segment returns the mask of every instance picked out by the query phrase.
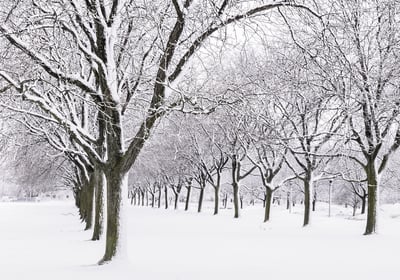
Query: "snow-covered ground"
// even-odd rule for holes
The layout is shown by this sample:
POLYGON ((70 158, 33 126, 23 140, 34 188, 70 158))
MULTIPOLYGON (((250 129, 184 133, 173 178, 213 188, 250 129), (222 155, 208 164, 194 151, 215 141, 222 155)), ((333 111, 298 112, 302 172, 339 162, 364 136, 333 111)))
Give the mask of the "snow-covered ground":
POLYGON ((162 280, 265 279, 277 280, 282 279, 373 279, 396 280, 400 279, 399 253, 400 249, 400 205, 384 206, 381 218, 381 227, 380 234, 375 236, 362 236, 365 224, 364 217, 359 216, 354 219, 350 216, 351 209, 335 208, 333 217, 328 218, 323 205, 319 205, 320 210, 314 214, 312 227, 302 228, 301 205, 290 214, 285 209, 275 206, 272 210, 272 221, 266 225, 262 223, 263 208, 249 207, 243 210, 241 219, 236 220, 232 219, 232 210, 222 210, 220 216, 211 216, 211 209, 205 209, 204 213, 198 214, 193 211, 189 212, 137 207, 129 207, 129 261, 103 266, 96 265, 103 252, 103 243, 90 241, 90 232, 84 232, 77 216, 77 212, 71 202, 43 202, 41 203, 0 203, 0 278, 8 280, 38 279, 42 280, 55 279, 117 279, 162 280))

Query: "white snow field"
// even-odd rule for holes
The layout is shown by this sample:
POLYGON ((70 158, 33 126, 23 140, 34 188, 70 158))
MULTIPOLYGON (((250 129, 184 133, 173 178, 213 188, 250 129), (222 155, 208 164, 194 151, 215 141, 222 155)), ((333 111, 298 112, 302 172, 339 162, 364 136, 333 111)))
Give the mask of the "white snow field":
POLYGON ((213 217, 209 208, 200 214, 189 212, 128 206, 129 260, 101 266, 96 265, 103 252, 103 243, 90 241, 90 232, 84 232, 72 202, 43 202, 39 203, 0 203, 0 278, 5 280, 102 279, 174 280, 267 279, 275 280, 284 279, 369 279, 400 280, 400 205, 384 206, 382 210, 380 235, 362 236, 365 224, 364 217, 358 216, 354 220, 350 215, 351 209, 335 208, 334 215, 328 219, 324 208, 314 214, 311 227, 302 228, 301 206, 297 206, 291 214, 281 207, 272 208, 272 221, 266 225, 262 223, 263 209, 257 206, 244 208, 241 219, 232 219, 232 210, 221 210, 221 215, 213 217))

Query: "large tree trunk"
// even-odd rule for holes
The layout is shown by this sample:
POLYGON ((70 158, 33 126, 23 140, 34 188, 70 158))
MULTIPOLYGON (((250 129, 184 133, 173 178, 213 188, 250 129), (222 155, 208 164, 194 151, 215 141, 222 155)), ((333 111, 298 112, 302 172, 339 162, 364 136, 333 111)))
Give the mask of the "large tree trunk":
POLYGON ((265 222, 269 221, 270 217, 270 213, 272 197, 273 192, 270 188, 266 188, 266 202, 265 211, 264 222, 265 222))
POLYGON ((85 197, 85 206, 86 217, 85 221, 86 223, 85 230, 88 230, 92 228, 93 224, 93 220, 94 200, 94 191, 96 182, 94 172, 91 172, 89 182, 88 181, 85 187, 86 188, 85 197))
POLYGON ((372 234, 377 232, 377 220, 379 200, 379 186, 378 177, 375 168, 374 163, 370 162, 367 166, 366 171, 367 171, 368 193, 368 203, 367 218, 367 222, 366 229, 364 234, 367 235, 372 234))
POLYGON ((191 188, 192 188, 190 184, 187 188, 187 192, 185 204, 185 211, 188 211, 189 207, 190 199, 191 192, 191 188))
POLYGON ((304 213, 304 217, 303 226, 306 226, 310 224, 311 207, 311 203, 313 190, 313 184, 311 178, 311 176, 307 176, 304 181, 304 208, 305 206, 304 213))
POLYGON ((94 229, 93 231, 92 240, 99 240, 102 235, 103 231, 104 215, 104 196, 105 178, 104 173, 100 170, 99 169, 95 169, 95 176, 96 180, 95 189, 95 210, 94 229))
POLYGON ((204 196, 204 192, 205 186, 201 186, 200 191, 198 203, 198 213, 200 213, 202 209, 203 202, 204 196))
POLYGON ((124 257, 126 248, 126 240, 124 209, 124 200, 127 196, 128 187, 127 180, 127 175, 122 173, 121 171, 116 168, 113 170, 106 171, 107 191, 107 220, 106 243, 105 253, 104 256, 100 262, 100 264, 110 261, 116 256, 120 256, 124 257))

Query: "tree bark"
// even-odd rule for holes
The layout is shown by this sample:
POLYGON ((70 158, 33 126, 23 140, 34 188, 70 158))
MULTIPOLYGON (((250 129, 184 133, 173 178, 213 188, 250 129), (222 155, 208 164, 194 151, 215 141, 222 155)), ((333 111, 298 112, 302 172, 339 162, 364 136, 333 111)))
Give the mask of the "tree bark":
POLYGON ((85 224, 86 222, 85 230, 89 230, 92 228, 93 224, 93 220, 94 200, 94 192, 96 181, 95 177, 94 172, 91 172, 89 182, 88 181, 85 187, 86 188, 85 197, 86 215, 85 224))
POLYGON ((92 237, 92 241, 99 240, 103 233, 104 213, 104 192, 105 180, 104 173, 99 169, 95 169, 94 173, 95 173, 96 182, 95 189, 95 211, 94 228, 92 237))
POLYGON ((178 208, 179 193, 175 193, 175 194, 174 209, 177 210, 178 208))
POLYGON ((164 193, 165 205, 165 209, 168 209, 168 188, 166 185, 164 188, 164 193))
POLYGON ((158 208, 161 208, 161 194, 162 192, 160 187, 158 190, 158 208))
POLYGON ((234 212, 234 218, 239 218, 240 214, 239 216, 239 186, 237 182, 235 182, 232 184, 233 188, 233 194, 234 212))
POLYGON ((219 211, 219 187, 214 187, 214 215, 217 215, 219 211))
POLYGON ((189 207, 190 199, 191 192, 191 188, 192 188, 190 184, 188 187, 187 185, 187 192, 185 204, 185 211, 188 211, 189 207))
POLYGON ((365 193, 364 195, 361 199, 362 201, 361 214, 365 214, 367 201, 367 196, 365 193))
POLYGON ((379 198, 379 185, 378 178, 374 163, 370 161, 366 168, 367 173, 368 191, 368 201, 367 218, 367 222, 366 229, 364 235, 369 235, 377 232, 377 221, 379 198))
POLYGON ((266 188, 266 202, 265 211, 264 222, 268 222, 270 218, 270 213, 272 197, 273 192, 272 191, 270 188, 266 188))
POLYGON ((107 172, 105 172, 107 184, 107 224, 105 253, 102 259, 99 263, 102 264, 111 261, 115 256, 119 255, 124 256, 126 248, 124 239, 126 238, 125 230, 124 204, 123 200, 126 196, 128 187, 127 180, 127 174, 125 174, 117 168, 113 168, 107 172))
POLYGON ((203 185, 200 189, 200 191, 198 203, 198 213, 200 213, 202 209, 203 202, 204 196, 204 191, 205 187, 203 185))
POLYGON ((306 177, 304 181, 304 206, 305 208, 304 213, 304 217, 303 226, 306 226, 310 224, 311 206, 311 198, 313 191, 313 184, 311 180, 311 176, 310 175, 306 177))

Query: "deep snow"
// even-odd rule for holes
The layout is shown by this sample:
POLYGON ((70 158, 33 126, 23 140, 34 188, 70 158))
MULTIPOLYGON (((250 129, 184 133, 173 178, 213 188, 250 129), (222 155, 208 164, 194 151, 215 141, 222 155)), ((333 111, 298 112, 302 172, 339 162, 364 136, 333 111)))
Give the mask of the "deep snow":
POLYGON ((275 206, 272 210, 272 221, 266 225, 262 223, 263 209, 257 206, 244 208, 241 219, 233 220, 231 209, 222 210, 220 216, 212 216, 212 209, 205 209, 204 213, 198 214, 193 211, 189 212, 128 206, 128 244, 129 261, 100 266, 95 265, 103 253, 103 243, 90 241, 90 232, 84 232, 72 202, 43 202, 41 203, 0 203, 0 278, 9 280, 32 279, 98 279, 182 280, 245 279, 373 279, 395 280, 400 279, 399 255, 400 249, 400 205, 384 206, 381 217, 381 227, 380 234, 375 236, 362 236, 365 224, 364 217, 358 216, 354 219, 350 215, 351 209, 335 207, 333 217, 328 218, 323 205, 319 205, 320 210, 315 213, 310 227, 302 228, 301 206, 296 207, 291 215, 285 209, 275 206))

